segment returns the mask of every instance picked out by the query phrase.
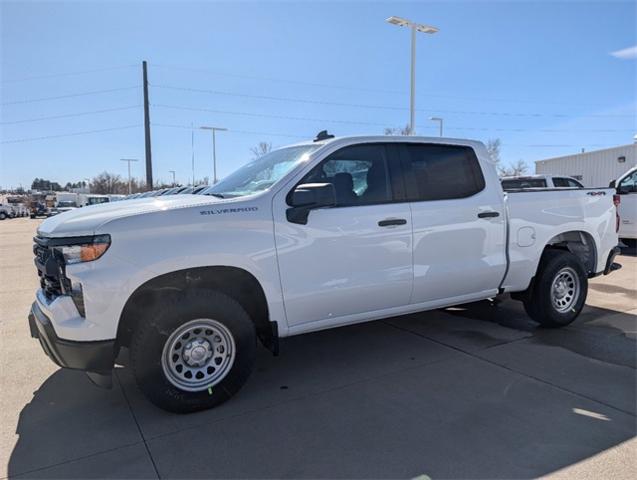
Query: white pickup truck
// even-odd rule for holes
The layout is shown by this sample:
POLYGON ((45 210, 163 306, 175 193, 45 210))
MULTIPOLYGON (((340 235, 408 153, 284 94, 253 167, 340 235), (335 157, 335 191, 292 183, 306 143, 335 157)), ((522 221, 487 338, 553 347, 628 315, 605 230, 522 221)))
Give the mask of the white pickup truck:
POLYGON ((481 142, 439 138, 371 136, 334 138, 322 131, 314 141, 277 149, 235 171, 203 195, 179 195, 129 200, 68 211, 41 223, 33 246, 41 282, 29 318, 32 335, 38 338, 47 354, 62 367, 86 370, 94 382, 107 386, 119 347, 130 348, 130 366, 141 390, 158 406, 174 412, 189 412, 217 406, 238 391, 253 369, 257 339, 276 355, 281 337, 475 301, 510 293, 523 302, 530 317, 546 327, 560 327, 574 321, 585 303, 588 278, 616 270, 618 218, 611 188, 533 191, 503 194, 495 168, 481 142))

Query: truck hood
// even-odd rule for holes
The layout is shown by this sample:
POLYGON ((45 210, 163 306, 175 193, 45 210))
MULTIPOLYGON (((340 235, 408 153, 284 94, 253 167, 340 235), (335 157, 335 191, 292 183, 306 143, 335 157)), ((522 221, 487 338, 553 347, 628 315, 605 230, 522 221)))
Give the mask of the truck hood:
POLYGON ((61 237, 93 235, 100 226, 108 222, 119 218, 165 210, 169 210, 223 202, 232 202, 232 200, 203 195, 172 195, 163 197, 155 197, 118 201, 83 207, 60 213, 44 221, 37 230, 38 235, 48 237, 61 237))

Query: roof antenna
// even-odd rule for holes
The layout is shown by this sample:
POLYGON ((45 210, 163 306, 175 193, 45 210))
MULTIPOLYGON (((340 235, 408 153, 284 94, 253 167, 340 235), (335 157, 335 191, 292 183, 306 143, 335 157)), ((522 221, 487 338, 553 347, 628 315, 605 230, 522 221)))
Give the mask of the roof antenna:
POLYGON ((335 136, 331 134, 328 133, 327 130, 323 130, 319 132, 314 140, 314 142, 317 142, 333 138, 335 138, 335 136))

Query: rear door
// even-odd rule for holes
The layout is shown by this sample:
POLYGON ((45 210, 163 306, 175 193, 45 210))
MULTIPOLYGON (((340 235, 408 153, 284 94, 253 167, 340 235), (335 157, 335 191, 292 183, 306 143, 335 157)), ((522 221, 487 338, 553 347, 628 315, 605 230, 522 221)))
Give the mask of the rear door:
POLYGON ((414 286, 412 303, 438 302, 449 299, 459 301, 495 294, 503 277, 506 265, 505 248, 505 216, 503 198, 495 172, 490 172, 486 180, 473 148, 467 146, 436 144, 407 144, 402 145, 403 167, 407 173, 405 177, 407 194, 411 201, 414 242, 414 286))

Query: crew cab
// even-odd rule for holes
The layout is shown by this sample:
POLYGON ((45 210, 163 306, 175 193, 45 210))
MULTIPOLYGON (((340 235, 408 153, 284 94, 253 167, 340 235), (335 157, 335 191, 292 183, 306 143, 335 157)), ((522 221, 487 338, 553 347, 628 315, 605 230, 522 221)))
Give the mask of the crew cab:
POLYGON ((190 412, 216 406, 235 394, 247 379, 254 365, 257 340, 276 355, 280 338, 335 327, 487 299, 508 293, 521 300, 532 319, 547 327, 561 327, 575 320, 586 300, 588 278, 616 270, 618 218, 611 188, 503 192, 494 166, 482 142, 444 138, 368 136, 335 138, 322 131, 315 140, 277 149, 244 166, 206 191, 206 195, 173 195, 97 205, 62 213, 40 224, 33 249, 41 284, 28 317, 33 337, 38 337, 45 352, 60 366, 87 371, 93 382, 107 386, 120 347, 130 349, 130 367, 141 390, 154 404, 173 412, 190 412))

